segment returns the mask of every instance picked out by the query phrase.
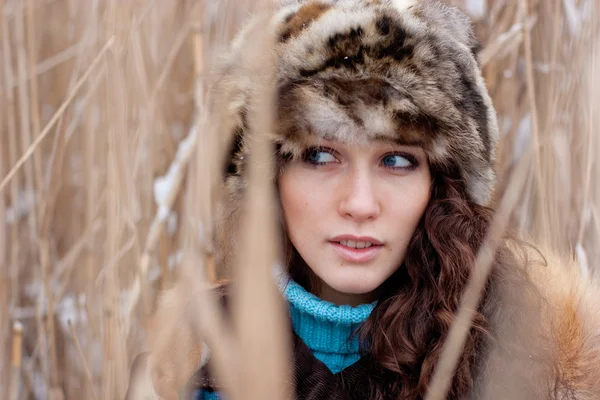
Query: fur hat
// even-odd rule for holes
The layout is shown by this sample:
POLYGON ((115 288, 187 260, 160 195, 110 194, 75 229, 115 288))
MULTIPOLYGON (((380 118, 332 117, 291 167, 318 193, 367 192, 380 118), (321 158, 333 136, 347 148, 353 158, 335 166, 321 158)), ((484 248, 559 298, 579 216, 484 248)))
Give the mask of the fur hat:
POLYGON ((277 98, 276 126, 272 138, 279 152, 287 157, 297 157, 302 153, 310 136, 356 143, 366 142, 375 138, 391 139, 400 143, 423 146, 431 167, 437 171, 459 171, 471 200, 480 205, 489 204, 495 183, 494 162, 498 131, 495 112, 485 87, 476 56, 479 46, 468 17, 456 8, 434 0, 333 0, 283 1, 282 5, 265 19, 255 19, 239 33, 227 57, 216 87, 221 113, 225 112, 229 133, 233 135, 231 161, 228 168, 227 185, 231 193, 242 191, 244 186, 243 172, 248 153, 247 139, 251 133, 246 120, 252 93, 256 93, 256 70, 246 66, 244 52, 257 41, 252 32, 269 26, 277 33, 275 87, 277 98))

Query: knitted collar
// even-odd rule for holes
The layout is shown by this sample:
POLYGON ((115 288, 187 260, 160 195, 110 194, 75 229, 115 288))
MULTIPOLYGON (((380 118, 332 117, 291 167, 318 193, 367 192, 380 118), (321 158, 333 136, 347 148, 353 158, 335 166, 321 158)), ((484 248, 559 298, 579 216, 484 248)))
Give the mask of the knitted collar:
POLYGON ((295 332, 311 350, 317 359, 323 362, 333 373, 337 373, 359 360, 361 356, 360 352, 359 339, 356 335, 350 338, 352 333, 368 318, 376 303, 364 304, 355 307, 347 305, 338 305, 325 301, 310 293, 297 283, 290 279, 284 289, 284 293, 288 301, 292 325, 295 332))

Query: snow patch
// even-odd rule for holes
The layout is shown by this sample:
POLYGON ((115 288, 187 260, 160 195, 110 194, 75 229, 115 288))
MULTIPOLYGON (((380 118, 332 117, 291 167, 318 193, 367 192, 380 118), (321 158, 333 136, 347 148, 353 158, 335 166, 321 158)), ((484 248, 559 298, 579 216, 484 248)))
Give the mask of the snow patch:
POLYGON ((184 134, 184 128, 182 124, 180 123, 172 123, 170 133, 172 138, 179 141, 183 138, 184 134))
POLYGON ((170 254, 168 258, 167 263, 169 270, 172 271, 180 264, 183 257, 183 253, 180 249, 173 254, 170 254))
POLYGON ((529 114, 526 114, 520 122, 517 129, 516 136, 513 147, 514 161, 519 160, 524 153, 526 149, 530 146, 531 140, 531 118, 529 114))
POLYGON ((581 10, 579 10, 575 4, 574 0, 563 0, 563 4, 567 21, 568 28, 572 36, 578 37, 581 29, 581 21, 582 17, 581 14, 581 10))
POLYGON ((169 236, 173 236, 176 232, 178 227, 178 217, 176 213, 172 212, 168 215, 167 222, 167 233, 169 236))
POLYGON ((169 208, 163 204, 161 204, 158 211, 157 216, 157 217, 159 221, 166 221, 170 213, 169 208))
POLYGON ((84 308, 85 304, 85 297, 77 296, 73 294, 69 294, 62 299, 57 308, 57 313, 62 329, 67 333, 69 330, 68 322, 70 321, 74 326, 79 325, 87 325, 88 321, 87 318, 87 314, 84 308))
POLYGON ((183 168, 183 161, 186 159, 194 144, 196 139, 196 129, 192 129, 186 138, 179 143, 178 149, 174 159, 165 175, 160 177, 156 178, 154 185, 154 200, 159 207, 163 206, 168 207, 168 197, 177 183, 177 180, 183 168))
POLYGON ((487 9, 487 0, 465 0, 465 11, 475 20, 480 20, 486 15, 487 9))
POLYGON ((156 263, 155 262, 149 270, 147 276, 147 278, 151 283, 160 277, 162 272, 160 266, 156 263))
POLYGON ((8 208, 6 210, 5 219, 7 224, 10 225, 18 222, 22 218, 28 215, 35 208, 36 202, 35 192, 31 191, 22 191, 18 193, 17 204, 13 204, 8 208))
POLYGON ((577 243, 576 248, 575 246, 575 251, 577 259, 579 265, 584 278, 588 278, 590 275, 590 271, 587 254, 586 254, 585 250, 581 244, 582 243, 577 243))

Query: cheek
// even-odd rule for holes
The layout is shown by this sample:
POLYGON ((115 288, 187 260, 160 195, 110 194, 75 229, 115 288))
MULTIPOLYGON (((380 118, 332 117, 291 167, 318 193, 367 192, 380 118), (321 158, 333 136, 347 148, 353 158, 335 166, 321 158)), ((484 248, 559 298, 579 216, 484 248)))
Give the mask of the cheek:
POLYGON ((281 206, 286 223, 290 232, 290 236, 297 236, 302 234, 319 219, 319 213, 322 208, 318 205, 324 203, 322 192, 315 189, 315 185, 310 183, 302 174, 294 170, 290 170, 283 173, 279 179, 279 189, 281 206))
POLYGON ((415 180, 406 187, 398 187, 392 195, 387 198, 391 203, 390 207, 391 213, 386 223, 392 225, 388 228, 395 233, 398 240, 407 243, 414 233, 430 200, 430 180, 428 179, 429 175, 427 175, 422 179, 415 180))

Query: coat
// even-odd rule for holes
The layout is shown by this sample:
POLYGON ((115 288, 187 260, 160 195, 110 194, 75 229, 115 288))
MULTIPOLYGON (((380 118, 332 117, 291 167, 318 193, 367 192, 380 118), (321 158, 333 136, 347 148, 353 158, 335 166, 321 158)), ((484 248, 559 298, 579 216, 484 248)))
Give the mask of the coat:
MULTIPOLYGON (((484 356, 485 360, 475 378, 474 389, 467 399, 510 399, 587 400, 600 399, 600 286, 580 271, 574 259, 566 261, 545 250, 542 258, 533 259, 524 267, 539 296, 529 296, 513 284, 498 293, 503 304, 502 312, 488 316, 493 322, 498 339, 484 356)), ((367 355, 351 366, 335 375, 315 357, 302 341, 294 334, 292 339, 293 347, 293 376, 296 398, 306 400, 368 399, 369 379, 390 379, 383 376, 374 376, 375 364, 367 355)), ((170 342, 173 351, 168 354, 180 354, 186 346, 191 365, 202 366, 192 375, 194 369, 188 369, 189 376, 182 378, 188 389, 201 388, 218 391, 220 387, 210 374, 210 363, 206 357, 207 349, 202 349, 202 345, 193 343, 180 330, 170 342)), ((155 395, 148 368, 149 352, 137 357, 132 367, 131 380, 126 400, 150 398, 142 395, 155 395)), ((223 296, 225 306, 227 297, 223 296)))

